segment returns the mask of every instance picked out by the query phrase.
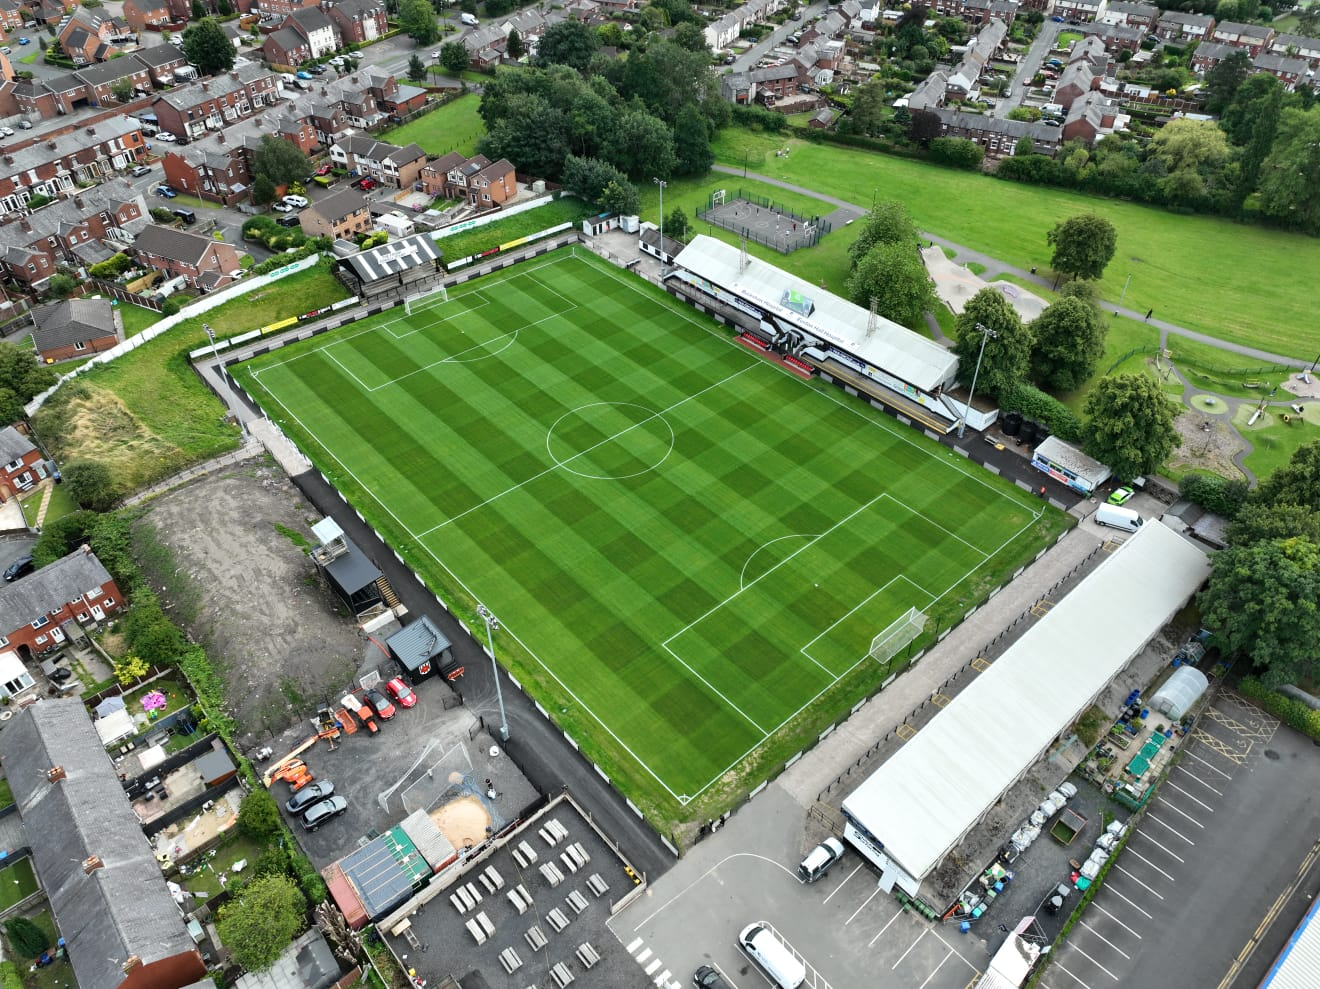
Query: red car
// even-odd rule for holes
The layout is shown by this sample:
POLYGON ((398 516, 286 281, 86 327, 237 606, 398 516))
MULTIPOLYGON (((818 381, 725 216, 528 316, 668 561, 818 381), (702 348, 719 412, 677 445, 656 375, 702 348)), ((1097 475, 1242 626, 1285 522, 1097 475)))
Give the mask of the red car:
POLYGON ((317 176, 324 176, 330 174, 333 169, 332 164, 324 164, 316 169, 315 174, 317 176))
POLYGON ((363 177, 353 183, 353 187, 365 192, 374 189, 377 185, 376 181, 369 177, 363 177))
POLYGON ((374 689, 368 689, 366 693, 366 699, 378 718, 383 721, 387 721, 393 718, 396 712, 394 705, 381 693, 374 689))
POLYGON ((385 692, 399 706, 403 708, 411 708, 417 704, 417 696, 404 682, 401 678, 396 677, 388 681, 385 685, 385 692))

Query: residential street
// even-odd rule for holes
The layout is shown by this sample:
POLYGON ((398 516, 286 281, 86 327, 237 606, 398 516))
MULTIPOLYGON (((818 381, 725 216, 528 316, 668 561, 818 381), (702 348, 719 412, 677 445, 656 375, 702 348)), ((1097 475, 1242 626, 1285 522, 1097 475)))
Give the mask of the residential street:
POLYGON ((1013 109, 1021 104, 1029 88, 1028 84, 1039 70, 1053 48, 1055 41, 1066 25, 1047 19, 1041 25, 1036 37, 1029 49, 1022 57, 1012 81, 1012 96, 999 99, 995 108, 991 112, 991 116, 1004 117, 1013 109))

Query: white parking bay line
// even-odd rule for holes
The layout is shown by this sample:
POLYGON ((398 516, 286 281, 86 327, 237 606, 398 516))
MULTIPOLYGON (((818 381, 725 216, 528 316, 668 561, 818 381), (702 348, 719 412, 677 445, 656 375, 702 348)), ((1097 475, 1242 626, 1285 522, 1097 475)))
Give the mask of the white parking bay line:
POLYGON ((1179 772, 1185 775, 1218 796, 1224 796, 1223 792, 1203 780, 1198 776, 1180 765, 1174 768, 1179 772))
POLYGON ((1134 849, 1128 846, 1127 850, 1130 854, 1144 862, 1150 867, 1171 881, 1176 882, 1176 878, 1166 871, 1157 866, 1152 862, 1134 849))
POLYGON ((1215 808, 1194 796, 1186 790, 1178 786, 1171 781, 1166 780, 1166 785, 1172 789, 1186 796, 1186 797, 1199 805, 1207 811, 1213 813, 1215 808))
POLYGON ((1195 842, 1190 839, 1152 813, 1147 814, 1146 819, 1162 826, 1185 842, 1190 846, 1195 846, 1195 842))
POLYGON ((1143 829, 1139 829, 1133 833, 1134 837, 1139 836, 1152 844, 1156 848, 1162 851, 1167 855, 1173 858, 1181 864, 1185 864, 1185 860, 1158 841, 1143 829))
POLYGON ((906 957, 916 946, 929 930, 929 928, 924 928, 921 933, 904 952, 895 963, 891 967, 891 971, 896 969, 903 961, 906 957))
POLYGON ((1190 751, 1184 750, 1187 756, 1203 764, 1211 770, 1221 776, 1226 780, 1231 781, 1232 777, 1215 766, 1211 763, 1190 751))
POLYGON ((846 926, 851 923, 862 910, 881 892, 878 886, 848 919, 845 923, 846 926))
POLYGON ((1173 804, 1165 797, 1162 795, 1158 798, 1162 806, 1167 807, 1193 823, 1199 828, 1204 829, 1204 825, 1190 815, 1183 811, 1173 804))
POLYGON ((1126 924, 1116 916, 1107 910, 1093 899, 1091 904, 1095 909, 1104 914, 1139 940, 1143 940, 1142 935, 1134 929, 1126 924))
POLYGON ((1073 941, 1072 946, 1075 951, 1094 965, 1116 982, 1120 981, 1119 978, 1102 965, 1080 948, 1073 941))
POLYGON ((859 870, 863 867, 860 862, 850 874, 846 877, 839 884, 825 899, 822 903, 828 903, 859 870))
POLYGON ((1088 984, 1056 960, 1054 966, 1066 974, 1078 984, 1088 989, 1092 989, 1088 984))
POLYGON ((1114 868, 1126 875, 1138 884, 1162 901, 1166 898, 1165 897, 1139 879, 1121 864, 1115 864, 1114 868))
POLYGON ((868 947, 873 946, 876 941, 888 930, 889 926, 905 912, 903 908, 900 908, 870 941, 868 947))
POLYGON ((920 989, 924 989, 936 975, 945 962, 954 954, 950 949, 932 971, 930 975, 921 984, 920 989))
POLYGON ((1114 888, 1113 883, 1105 883, 1104 890, 1118 897, 1123 900, 1140 913, 1152 921, 1154 916, 1145 910, 1135 902, 1114 888))
POLYGON ((1079 923, 1099 939, 1125 958, 1130 961, 1131 957, 1116 945, 1101 934, 1085 920, 1080 920, 1079 923))

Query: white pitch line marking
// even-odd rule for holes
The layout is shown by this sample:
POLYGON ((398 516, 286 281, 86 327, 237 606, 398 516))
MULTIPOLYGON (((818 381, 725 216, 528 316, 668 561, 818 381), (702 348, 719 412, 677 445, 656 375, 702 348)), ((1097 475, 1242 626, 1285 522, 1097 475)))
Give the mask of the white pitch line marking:
POLYGON ((1209 812, 1214 813, 1215 808, 1197 798, 1187 791, 1176 784, 1166 780, 1166 785, 1172 789, 1177 791, 1202 807, 1209 812))
POLYGON ((1214 772, 1217 773, 1226 780, 1231 781, 1232 777, 1215 766, 1211 763, 1190 751, 1186 751, 1186 755, 1202 763, 1214 772))

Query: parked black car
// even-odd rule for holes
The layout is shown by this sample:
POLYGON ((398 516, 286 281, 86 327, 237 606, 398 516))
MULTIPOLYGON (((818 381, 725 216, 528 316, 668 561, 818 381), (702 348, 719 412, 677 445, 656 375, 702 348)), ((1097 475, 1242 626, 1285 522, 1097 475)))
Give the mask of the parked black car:
POLYGON ((345 811, 347 807, 346 797, 335 795, 312 805, 303 814, 302 825, 305 830, 315 831, 322 825, 345 811))
POLYGON ((334 794, 334 786, 332 781, 326 780, 321 780, 314 782, 292 796, 286 803, 286 810, 291 814, 300 814, 315 804, 330 797, 334 794))
POLYGON ((3 574, 3 579, 7 582, 12 582, 32 572, 35 568, 32 556, 26 555, 12 562, 6 569, 3 574))

